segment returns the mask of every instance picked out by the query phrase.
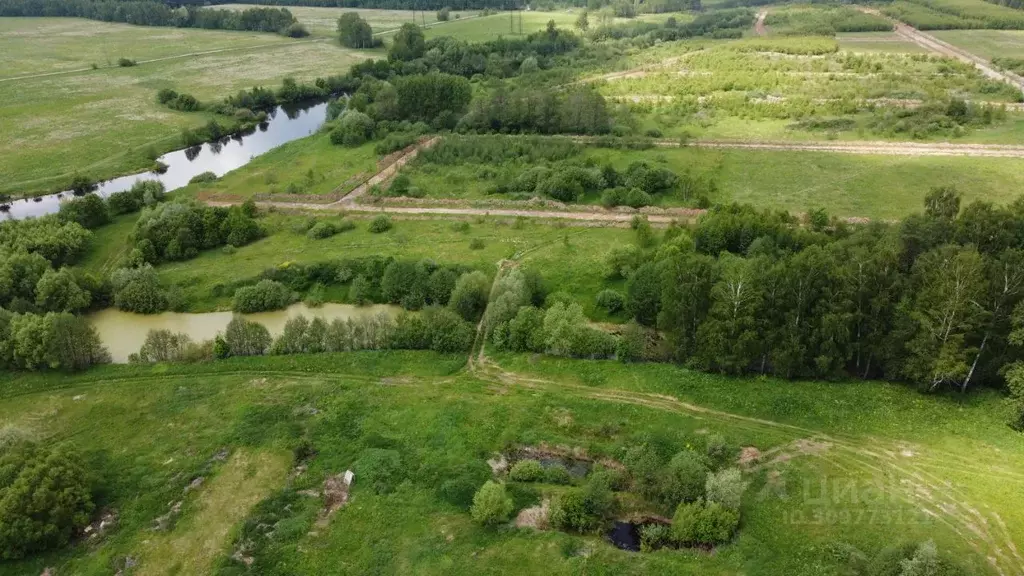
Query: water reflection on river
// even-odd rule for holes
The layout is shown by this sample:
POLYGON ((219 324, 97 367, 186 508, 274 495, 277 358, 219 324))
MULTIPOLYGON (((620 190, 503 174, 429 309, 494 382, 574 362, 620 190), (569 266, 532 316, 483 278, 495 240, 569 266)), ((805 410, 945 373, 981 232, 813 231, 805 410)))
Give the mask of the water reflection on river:
MULTIPOLYGON (((102 197, 106 197, 113 193, 130 189, 136 182, 144 180, 160 180, 168 192, 185 186, 194 177, 205 172, 214 172, 218 177, 247 164, 254 158, 288 142, 311 135, 319 129, 326 120, 327 104, 322 103, 305 108, 279 107, 269 115, 268 120, 250 132, 224 138, 218 141, 171 152, 157 159, 168 167, 163 173, 149 172, 125 176, 102 182, 98 186, 96 193, 102 197)), ((58 211, 61 200, 72 197, 70 191, 11 202, 7 213, 0 216, 17 219, 40 216, 58 211)))
MULTIPOLYGON (((130 354, 138 352, 149 331, 165 329, 175 333, 185 333, 194 341, 212 339, 218 332, 223 332, 233 316, 233 312, 189 313, 166 312, 152 315, 143 315, 120 311, 112 308, 89 315, 89 319, 98 331, 101 340, 109 351, 115 363, 126 363, 130 354)), ((319 317, 329 322, 335 319, 347 319, 351 317, 365 317, 384 312, 394 317, 401 309, 396 306, 380 305, 356 307, 352 305, 329 303, 317 308, 310 308, 300 303, 283 310, 245 315, 245 317, 263 324, 274 337, 280 335, 287 320, 299 316, 310 318, 319 317)))

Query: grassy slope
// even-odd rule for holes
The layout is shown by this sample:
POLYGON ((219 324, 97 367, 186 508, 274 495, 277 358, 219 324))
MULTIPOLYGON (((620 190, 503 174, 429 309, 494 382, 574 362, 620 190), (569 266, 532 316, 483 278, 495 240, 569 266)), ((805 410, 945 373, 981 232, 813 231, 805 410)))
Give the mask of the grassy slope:
POLYGON ((98 49, 91 35, 92 25, 115 28, 114 39, 124 42, 116 56, 164 55, 177 43, 179 55, 203 49, 209 41, 212 46, 239 46, 243 49, 142 64, 128 68, 107 68, 0 83, 0 133, 6 135, 0 139, 0 192, 29 193, 61 186, 77 171, 99 178, 148 168, 145 149, 151 145, 159 152, 179 147, 179 129, 204 124, 211 116, 176 112, 157 104, 153 98, 160 88, 171 87, 203 99, 218 99, 232 92, 258 84, 276 87, 286 75, 302 80, 343 72, 352 64, 372 54, 344 49, 328 41, 294 41, 268 34, 259 35, 232 32, 166 29, 101 24, 84 20, 58 20, 64 26, 78 25, 81 36, 37 36, 34 31, 49 19, 17 19, 7 36, 21 65, 50 72, 56 65, 47 54, 82 54, 82 59, 72 65, 88 67, 98 49), (37 51, 42 55, 37 61, 24 57, 37 51), (152 44, 146 34, 156 35, 152 44))
POLYGON ((424 353, 359 353, 340 355, 232 360, 204 366, 106 367, 76 377, 6 376, 0 383, 0 417, 5 423, 53 441, 71 441, 112 474, 107 502, 122 514, 119 529, 91 552, 82 547, 35 561, 7 566, 9 574, 38 574, 44 566, 56 566, 59 573, 104 574, 126 553, 141 559, 141 570, 148 572, 167 541, 204 543, 203 563, 230 553, 223 523, 236 523, 257 495, 283 483, 283 453, 304 435, 321 451, 293 487, 317 488, 323 477, 357 466, 353 503, 333 517, 330 525, 310 533, 318 502, 304 499, 275 557, 299 573, 549 573, 817 575, 840 573, 828 549, 841 540, 872 551, 895 542, 934 538, 941 549, 987 574, 986 556, 1024 532, 1024 515, 1014 496, 1024 482, 1019 438, 999 422, 999 402, 987 394, 959 403, 880 383, 798 383, 720 378, 667 366, 499 357, 505 369, 533 378, 522 385, 496 384, 485 375, 456 373, 465 359, 424 353), (437 499, 434 473, 462 465, 483 466, 483 459, 508 443, 549 443, 583 447, 592 454, 614 456, 646 434, 681 448, 708 432, 722 433, 735 445, 753 445, 764 451, 779 447, 784 458, 749 476, 740 538, 713 554, 664 551, 644 556, 620 552, 592 537, 582 539, 587 556, 575 556, 581 538, 559 533, 480 529, 469 522, 468 514, 437 499), (387 445, 401 452, 410 480, 392 495, 376 496, 360 480, 357 461, 362 448, 387 445), (182 518, 168 534, 149 532, 150 523, 197 473, 208 478, 202 488, 185 496, 182 518), (987 544, 965 527, 961 505, 969 505, 989 520, 997 509, 1006 532, 989 523, 981 528, 996 535, 987 544), (264 459, 244 481, 231 480, 237 459, 255 454, 264 459), (800 452, 790 441, 815 436, 829 447, 815 454, 800 452), (225 445, 236 453, 223 464, 208 465, 209 456, 225 445), (697 412, 665 395, 735 414, 697 412), (230 511, 215 522, 203 521, 214 504, 230 511), (883 492, 881 500, 862 500, 873 488, 883 492), (945 513, 917 487, 950 508, 945 513), (239 485, 237 492, 219 490, 229 481, 239 485), (922 509, 935 510, 939 520, 920 513, 922 509))
POLYGON ((309 195, 335 195, 347 192, 377 172, 379 156, 374 152, 376 144, 372 142, 356 148, 348 148, 331 144, 327 132, 285 144, 257 158, 241 169, 230 172, 215 183, 192 185, 186 193, 196 193, 212 197, 248 198, 256 194, 293 193, 309 195))
MULTIPOLYGON (((552 290, 567 290, 592 310, 592 299, 602 285, 604 257, 613 246, 631 241, 632 231, 621 229, 564 229, 548 224, 529 222, 513 225, 507 220, 491 219, 472 223, 469 232, 454 232, 450 220, 398 220, 391 231, 384 234, 369 234, 366 219, 358 221, 356 229, 325 240, 310 240, 304 235, 290 230, 305 217, 277 215, 265 220, 271 235, 229 255, 217 250, 205 251, 197 259, 159 266, 161 280, 182 286, 191 311, 201 311, 230 307, 230 295, 218 298, 211 294, 215 286, 253 277, 264 269, 288 262, 307 263, 340 258, 379 255, 410 259, 430 258, 440 263, 461 263, 491 273, 499 260, 528 251, 524 261, 542 271, 552 290), (483 239, 484 248, 470 249, 470 239, 483 239)), ((332 299, 345 301, 347 291, 339 288, 332 299)), ((102 265, 96 260, 89 260, 93 266, 102 265)))

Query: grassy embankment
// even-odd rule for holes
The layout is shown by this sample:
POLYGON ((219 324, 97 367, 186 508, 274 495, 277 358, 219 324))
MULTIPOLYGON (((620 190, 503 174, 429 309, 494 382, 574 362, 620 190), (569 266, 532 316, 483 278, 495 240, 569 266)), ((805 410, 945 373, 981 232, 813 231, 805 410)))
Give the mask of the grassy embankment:
MULTIPOLYGON (((100 505, 119 511, 118 529, 100 542, 5 567, 9 574, 37 574, 50 565, 59 573, 106 574, 128 555, 138 562, 137 573, 213 573, 231 563, 232 540, 255 503, 278 494, 292 504, 275 529, 256 549, 297 573, 407 571, 418 573, 576 573, 593 570, 629 574, 661 572, 717 574, 813 575, 842 573, 842 565, 829 551, 843 541, 873 554, 889 544, 934 539, 941 550, 985 574, 992 571, 985 556, 992 556, 1005 572, 1021 567, 1009 546, 1024 533, 1024 513, 1014 497, 1024 481, 1020 438, 1001 423, 998 399, 982 393, 957 402, 882 383, 826 383, 728 379, 666 366, 500 357, 503 367, 530 380, 491 381, 487 374, 460 371, 466 359, 423 353, 357 353, 325 356, 239 359, 198 366, 104 367, 79 376, 9 375, 0 380, 0 420, 33 436, 76 445, 100 473, 105 487, 100 505), (464 470, 487 471, 484 459, 510 445, 546 443, 584 448, 590 455, 620 458, 627 447, 651 439, 676 450, 699 446, 707 433, 723 434, 732 445, 775 451, 749 473, 739 537, 713 554, 669 550, 639 555, 618 551, 597 537, 475 526, 465 511, 443 500, 438 489, 445 479, 464 470), (403 478, 390 494, 376 495, 359 473, 359 460, 368 448, 389 448, 401 454, 403 478), (357 469, 352 502, 323 525, 315 525, 321 499, 295 495, 295 490, 317 489, 326 476, 357 469), (290 450, 305 438, 318 452, 302 475, 293 476, 290 450), (152 521, 181 499, 181 515, 167 532, 151 532, 152 521), (199 475, 206 479, 197 490, 181 491, 199 475), (221 461, 211 458, 224 447, 230 454, 221 461)), ((558 486, 517 485, 517 507, 531 506, 558 486)), ((631 498, 622 498, 626 510, 650 506, 631 498)))
POLYGON ((64 73, 0 81, 0 158, 0 193, 22 195, 64 188, 77 171, 97 179, 147 169, 153 164, 149 154, 180 148, 180 129, 200 126, 213 117, 207 113, 179 113, 156 103, 155 96, 161 87, 191 93, 201 100, 217 100, 240 89, 261 85, 275 87, 287 76, 302 80, 345 72, 349 65, 376 54, 344 49, 329 41, 288 39, 274 34, 141 27, 71 19, 0 18, 0 58, 6 79, 35 74, 64 73), (116 63, 121 56, 139 61, 135 67, 118 67, 116 63))

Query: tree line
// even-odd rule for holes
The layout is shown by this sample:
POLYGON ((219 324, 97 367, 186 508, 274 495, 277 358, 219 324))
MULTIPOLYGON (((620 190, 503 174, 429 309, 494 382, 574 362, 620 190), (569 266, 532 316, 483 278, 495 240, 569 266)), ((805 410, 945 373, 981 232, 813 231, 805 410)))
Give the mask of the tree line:
POLYGON ((1024 296, 1024 199, 1004 208, 976 201, 961 211, 957 192, 943 187, 928 194, 925 213, 909 217, 898 225, 875 224, 851 227, 815 211, 807 228, 785 213, 762 212, 743 206, 720 207, 703 216, 691 235, 672 228, 658 244, 644 221, 637 224, 642 243, 616 249, 609 257, 609 276, 626 280, 626 291, 621 301, 628 316, 641 325, 658 330, 662 336, 650 354, 703 369, 730 374, 771 374, 786 378, 881 378, 909 381, 929 390, 948 388, 963 390, 979 384, 1002 385, 1002 369, 1021 357, 1021 350, 1011 342, 1012 319, 1024 296))
POLYGON ((277 33, 293 37, 307 37, 308 32, 287 9, 259 7, 238 10, 201 8, 189 5, 178 9, 167 3, 149 0, 47 0, 43 3, 29 0, 0 0, 0 17, 77 17, 108 22, 115 22, 146 26, 167 26, 171 27, 234 30, 277 33))

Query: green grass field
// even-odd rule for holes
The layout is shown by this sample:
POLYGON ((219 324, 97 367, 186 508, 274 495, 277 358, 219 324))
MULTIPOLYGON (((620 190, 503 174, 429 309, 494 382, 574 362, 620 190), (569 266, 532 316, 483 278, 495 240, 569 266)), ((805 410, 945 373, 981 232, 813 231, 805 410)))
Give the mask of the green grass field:
POLYGON ((327 197, 337 199, 377 172, 380 158, 375 152, 375 146, 372 142, 356 148, 349 148, 331 144, 327 133, 320 133, 309 137, 299 139, 281 146, 259 157, 241 169, 229 173, 214 183, 192 185, 189 190, 204 198, 237 200, 257 196, 263 199, 274 200, 274 195, 301 200, 293 195, 307 196, 314 201, 327 197))
POLYGON ((1024 31, 1012 30, 943 30, 929 33, 942 40, 978 56, 988 59, 996 57, 1024 58, 1024 31))
MULTIPOLYGON (((633 161, 649 161, 680 173, 688 172, 713 179, 718 191, 709 197, 712 202, 737 202, 802 213, 811 208, 825 208, 829 213, 843 217, 865 217, 875 219, 896 219, 921 210, 924 197, 932 187, 952 185, 962 192, 966 203, 977 199, 1003 204, 1016 200, 1024 186, 1024 161, 1018 159, 861 155, 791 151, 712 150, 691 147, 635 151, 588 149, 586 157, 599 165, 610 163, 622 171, 633 161)), ((484 193, 497 182, 476 177, 480 166, 468 165, 453 167, 416 163, 405 169, 413 184, 432 198, 459 198, 469 201, 485 198, 500 199, 500 195, 488 196, 484 193)), ((663 206, 686 205, 682 198, 663 197, 659 204, 663 206)), ((510 179, 526 168, 508 167, 510 179)), ((599 196, 584 197, 584 203, 598 204, 599 196)))
MULTIPOLYGON (((288 8, 300 23, 304 24, 313 36, 336 38, 336 23, 341 14, 345 12, 356 12, 369 23, 375 33, 381 33, 396 29, 407 22, 430 26, 438 23, 436 11, 390 10, 373 9, 288 6, 288 8)), ((475 16, 477 11, 452 11, 450 17, 452 23, 458 19, 475 16)), ((243 10, 254 6, 245 4, 228 4, 217 7, 226 9, 243 10)))
MULTIPOLYGON (((137 574, 234 574, 244 566, 230 559, 243 519, 254 517, 256 503, 278 514, 273 531, 245 551, 300 573, 533 574, 619 573, 623 574, 680 573, 809 576, 844 573, 844 565, 830 551, 845 542, 873 555, 887 545, 933 539, 941 551, 983 574, 1016 573, 1023 564, 1012 548, 1024 532, 1024 512, 1015 497, 1024 483, 1024 458, 1017 435, 1001 424, 999 399, 981 393, 959 403, 882 383, 826 383, 728 379, 666 366, 506 357, 467 372, 464 357, 392 352, 227 360, 208 365, 110 366, 72 377, 4 375, 0 381, 0 420, 27 435, 53 442, 69 442, 83 451, 106 485, 100 506, 119 512, 117 530, 96 541, 32 560, 5 565, 5 574, 36 574, 49 565, 56 573, 105 574, 131 556, 137 574), (577 447, 593 457, 620 458, 625 448, 651 438, 676 450, 699 444, 707 433, 723 434, 731 445, 755 447, 767 457, 748 470, 739 537, 712 553, 664 550, 646 555, 619 551, 599 537, 472 524, 465 510, 440 498, 438 484, 460 470, 487 470, 484 460, 509 446, 546 444, 577 447), (359 460, 368 448, 387 448, 400 453, 403 478, 390 494, 375 494, 360 473, 359 460), (318 524, 321 500, 298 492, 319 489, 324 477, 356 469, 350 504, 318 524), (318 451, 302 475, 294 475, 291 450, 303 438, 318 451), (169 530, 152 531, 153 521, 180 499, 182 511, 169 530), (197 490, 182 491, 196 476, 205 480, 197 490)), ((558 487, 519 484, 516 509, 535 504, 558 487)), ((625 511, 650 506, 621 496, 625 511)))
POLYGON ((68 73, 0 81, 0 158, 0 193, 31 193, 61 188, 78 171, 99 179, 146 169, 152 162, 145 156, 148 146, 159 152, 179 148, 179 130, 204 124, 210 118, 207 114, 175 112, 154 102, 158 89, 168 87, 206 99, 219 99, 235 91, 255 85, 277 86, 287 75, 302 80, 344 72, 350 65, 374 54, 348 50, 328 41, 306 40, 295 41, 269 34, 139 27, 82 20, 26 19, 3 19, 0 57, 17 61, 19 74, 35 70, 46 73, 68 69, 68 73), (122 56, 138 59, 168 58, 126 68, 106 67, 106 57, 115 60, 122 56), (114 38, 111 43, 95 41, 97 33, 114 38), (88 67, 102 56, 101 67, 95 71, 88 67), (45 34, 49 26, 64 31, 59 34, 45 34), (205 54, 193 54, 211 49, 224 50, 205 54))
POLYGON ((484 17, 469 19, 454 20, 447 23, 425 29, 427 39, 442 36, 449 36, 471 42, 481 42, 495 39, 502 36, 514 36, 520 34, 520 15, 521 17, 521 33, 525 35, 544 29, 549 21, 555 21, 556 25, 563 28, 571 28, 579 14, 560 11, 556 12, 515 12, 514 18, 507 11, 484 17))
POLYGON ((916 44, 903 39, 892 32, 857 32, 855 33, 840 33, 835 35, 841 50, 855 52, 878 53, 899 53, 922 54, 928 51, 916 44))
MULTIPOLYGON (((376 255, 416 260, 426 258, 445 264, 463 264, 492 274, 500 260, 519 254, 524 264, 542 271, 551 291, 567 291, 579 301, 592 316, 599 317, 593 298, 605 283, 604 263, 606 255, 614 246, 630 242, 633 236, 631 230, 616 228, 566 228, 556 225, 527 221, 516 223, 512 220, 491 218, 472 221, 468 232, 453 231, 453 220, 397 220, 392 230, 384 234, 368 233, 365 217, 357 222, 357 229, 323 240, 310 240, 304 233, 292 231, 307 216, 272 215, 263 220, 270 233, 268 237, 241 248, 229 255, 217 250, 203 252, 199 257, 185 262, 163 265, 158 268, 162 282, 181 287, 190 312, 230 308, 230 290, 226 296, 214 296, 215 287, 254 277, 265 269, 287 263, 309 263, 334 259, 376 255), (483 248, 476 249, 469 247, 472 239, 482 239, 483 248)), ((347 285, 329 293, 332 300, 347 302, 347 285)), ((96 270, 110 260, 90 259, 89 264, 96 270)))

